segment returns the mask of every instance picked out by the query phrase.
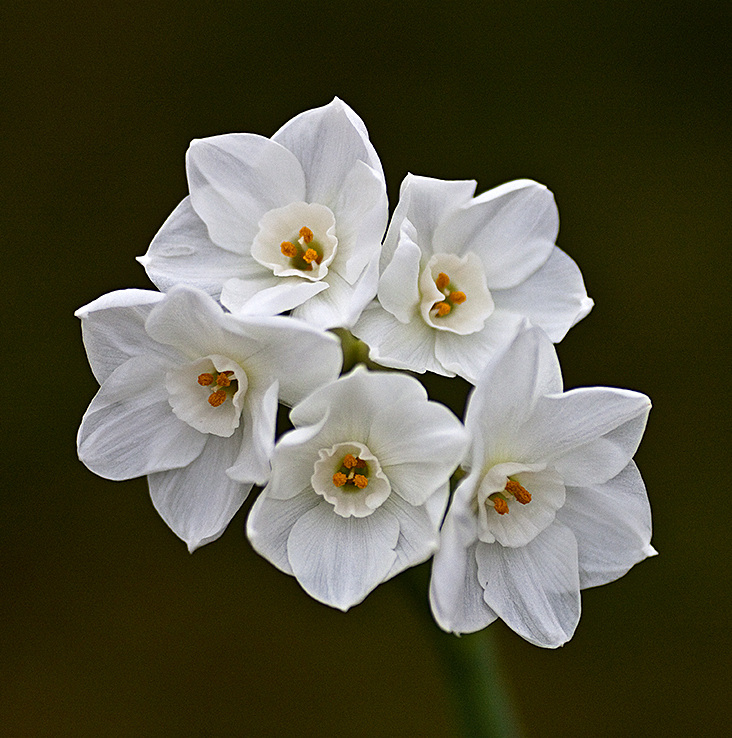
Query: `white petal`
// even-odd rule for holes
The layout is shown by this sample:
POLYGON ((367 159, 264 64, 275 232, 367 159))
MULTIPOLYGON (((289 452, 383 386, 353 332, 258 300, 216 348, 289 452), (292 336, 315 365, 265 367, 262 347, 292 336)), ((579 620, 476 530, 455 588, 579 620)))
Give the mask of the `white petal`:
POLYGON ((176 208, 168 218, 153 239, 146 254, 137 260, 145 267, 148 276, 159 289, 166 291, 178 283, 190 284, 216 297, 220 294, 222 286, 226 280, 238 275, 243 266, 242 254, 230 251, 215 244, 211 239, 205 224, 193 209, 188 196, 176 208))
POLYGON ((429 594, 432 613, 439 627, 448 632, 461 633, 471 633, 483 629, 496 620, 497 616, 485 602, 483 589, 478 581, 478 569, 475 551, 478 543, 475 539, 470 526, 462 525, 453 512, 449 512, 441 533, 440 547, 434 558, 429 594))
POLYGON ((420 319, 405 324, 398 321, 392 314, 375 302, 365 308, 351 332, 369 346, 369 358, 380 365, 400 369, 407 369, 421 373, 429 371, 446 376, 454 376, 455 372, 445 369, 435 357, 435 344, 437 331, 427 325, 420 319))
POLYGON ((251 384, 255 382, 262 392, 274 381, 279 381, 280 400, 287 405, 293 405, 318 388, 336 379, 342 366, 342 356, 339 339, 335 335, 319 330, 312 326, 286 317, 249 317, 236 320, 231 316, 225 316, 230 318, 232 335, 239 334, 247 347, 243 353, 235 356, 245 368, 251 384))
POLYGON ((632 461, 621 473, 606 483, 585 488, 573 487, 567 489, 567 501, 556 517, 573 530, 578 546, 581 588, 586 588, 605 584, 622 576, 635 564, 656 553, 650 544, 651 534, 651 513, 644 483, 635 465, 632 461))
POLYGON ((240 482, 252 482, 261 486, 267 483, 270 475, 270 460, 273 454, 278 402, 278 382, 276 381, 264 392, 251 392, 247 398, 241 431, 242 435, 240 452, 236 460, 226 473, 233 479, 240 482))
POLYGON ((492 293, 497 307, 527 318, 535 325, 543 329, 553 342, 557 343, 563 339, 569 329, 589 313, 594 303, 587 295, 581 274, 575 262, 556 246, 548 261, 524 281, 512 288, 504 290, 494 290, 492 293))
POLYGON ((368 263, 379 258, 382 240, 388 217, 388 202, 383 176, 362 161, 358 161, 349 174, 333 206, 337 224, 338 252, 335 264, 339 273, 350 284, 354 283, 368 263))
POLYGON ((299 279, 295 277, 289 278, 274 278, 278 282, 272 286, 252 291, 252 283, 237 279, 230 280, 224 284, 220 302, 228 309, 240 317, 262 315, 277 315, 297 307, 329 287, 328 283, 324 281, 312 282, 299 279))
POLYGON ((550 340, 538 329, 521 330, 507 349, 492 359, 479 378, 466 410, 465 424, 472 433, 483 439, 485 454, 490 458, 507 455, 511 459, 515 459, 513 440, 522 422, 529 417, 538 398, 544 393, 561 391, 561 372, 555 350, 550 340))
POLYGON ((400 188, 400 197, 385 239, 381 270, 391 258, 396 245, 402 222, 407 217, 416 228, 416 242, 420 247, 426 260, 430 258, 434 252, 433 243, 433 236, 440 222, 452 212, 469 202, 475 192, 476 182, 472 180, 462 181, 447 181, 410 174, 404 178, 400 188))
POLYGON ((483 262, 490 290, 513 287, 526 279, 547 261, 553 250, 558 230, 558 212, 552 194, 544 186, 529 180, 519 180, 502 185, 480 195, 441 223, 434 237, 435 250, 461 255, 471 251, 477 254, 483 262))
POLYGON ((640 442, 651 406, 648 398, 644 394, 620 389, 596 387, 576 389, 563 394, 539 398, 533 414, 518 431, 515 449, 520 458, 528 460, 550 460, 568 485, 579 486, 604 482, 618 474, 630 461, 640 442))
POLYGON ((325 282, 311 282, 294 277, 277 277, 258 263, 254 262, 257 268, 244 278, 233 278, 224 283, 220 298, 222 305, 237 315, 274 315, 291 309, 327 287, 325 282))
POLYGON ((187 544, 190 552, 203 545, 218 539, 248 495, 252 485, 245 485, 234 481, 226 475, 225 470, 234 462, 241 442, 240 433, 228 438, 207 435, 205 448, 193 462, 183 468, 149 475, 148 480, 152 501, 161 516, 175 534, 187 544))
POLYGON ((129 289, 108 293, 76 311, 75 316, 81 319, 83 340, 91 368, 97 381, 102 384, 111 373, 129 358, 145 354, 156 354, 162 357, 168 357, 172 360, 179 356, 177 352, 159 344, 148 336, 144 329, 145 320, 154 306, 164 297, 161 293, 145 290, 129 289))
POLYGON ((128 479, 159 471, 186 465, 199 455, 207 438, 176 417, 172 412, 163 383, 167 366, 145 356, 132 358, 118 368, 108 377, 91 403, 83 418, 77 439, 79 458, 95 473, 105 478, 117 480, 128 479))
POLYGON ((325 415, 329 413, 329 421, 324 431, 335 428, 338 436, 328 447, 346 439, 366 442, 372 428, 372 418, 385 407, 390 407, 398 402, 423 403, 427 402, 427 394, 421 383, 408 375, 389 372, 370 372, 360 365, 346 375, 314 392, 292 409, 290 416, 294 425, 299 426, 320 423, 325 415))
POLYGON ((476 550, 479 581, 485 591, 484 600, 506 624, 522 637, 535 645, 552 648, 560 647, 572 637, 580 617, 580 590, 576 540, 570 529, 556 522, 525 546, 518 548, 505 548, 497 544, 480 543, 476 550))
POLYGON ((238 253, 247 253, 257 232, 259 219, 268 211, 295 201, 305 200, 305 181, 301 166, 296 157, 284 147, 269 139, 252 134, 242 133, 221 135, 193 141, 187 153, 187 170, 191 201, 194 209, 207 226, 210 237, 215 243, 238 253))
POLYGON ((433 402, 395 401, 372 415, 370 435, 371 449, 377 456, 396 493, 413 505, 421 505, 440 487, 445 483, 462 459, 466 449, 468 437, 463 426, 451 411, 443 405, 433 402))
POLYGON ((294 574, 305 591, 317 600, 345 611, 362 601, 373 589, 387 577, 396 559, 395 549, 399 536, 399 523, 396 517, 382 506, 371 515, 363 518, 344 518, 334 513, 331 503, 324 502, 303 514, 292 527, 287 546, 289 560, 294 574))
POLYGON ((256 551, 285 573, 294 575, 287 556, 287 540, 293 525, 307 512, 322 502, 321 498, 310 489, 285 500, 272 498, 265 491, 260 494, 252 507, 247 520, 247 536, 256 551))
MULTIPOLYGON (((389 573, 387 578, 397 575, 402 571, 425 561, 434 554, 439 545, 439 522, 434 520, 429 511, 425 505, 413 506, 398 495, 391 495, 385 503, 385 507, 399 520, 399 538, 395 549, 397 557, 389 573)), ((434 496, 443 509, 447 501, 450 486, 446 483, 434 496)))
POLYGON ((364 270, 353 285, 349 284, 338 271, 336 263, 325 278, 329 287, 293 310, 293 316, 323 329, 342 327, 350 328, 357 320, 363 310, 374 297, 376 293, 378 281, 377 263, 375 258, 364 270))
POLYGON ((382 307, 396 317, 402 323, 409 323, 412 319, 419 320, 418 308, 420 303, 419 280, 421 251, 410 235, 410 233, 416 236, 414 229, 409 220, 405 218, 401 231, 399 241, 392 259, 387 265, 380 279, 377 293, 379 301, 382 307))
POLYGON ((224 313, 218 304, 208 295, 194 288, 182 285, 176 285, 166 294, 166 299, 153 309, 146 321, 145 328, 149 336, 160 343, 174 347, 190 360, 213 354, 232 356, 226 344, 224 326, 224 313))
POLYGON ((517 335, 522 325, 522 320, 519 316, 497 309, 488 318, 482 330, 466 335, 462 335, 448 331, 440 331, 435 337, 435 356, 446 370, 452 371, 475 385, 492 358, 505 349, 517 335))
POLYGON ((272 474, 266 489, 267 494, 270 498, 285 500, 290 499, 308 490, 312 491, 311 478, 320 450, 328 445, 328 441, 319 436, 330 418, 327 413, 317 422, 285 433, 277 442, 272 458, 272 474))
POLYGON ((328 105, 301 113, 283 126, 271 139, 294 153, 304 169, 307 185, 307 196, 299 199, 327 204, 335 202, 356 161, 364 161, 377 172, 381 174, 381 165, 374 149, 370 142, 363 122, 346 104, 336 98, 328 105))

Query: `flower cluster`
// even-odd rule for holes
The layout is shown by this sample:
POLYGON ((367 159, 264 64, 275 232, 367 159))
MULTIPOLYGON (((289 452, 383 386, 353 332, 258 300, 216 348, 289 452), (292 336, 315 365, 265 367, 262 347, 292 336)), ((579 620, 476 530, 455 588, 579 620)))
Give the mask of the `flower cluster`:
POLYGON ((98 475, 117 481, 147 475, 153 506, 191 551, 219 537, 255 485, 262 488, 248 515, 247 534, 254 548, 321 602, 345 610, 362 601, 378 584, 434 556, 429 597, 435 621, 447 632, 475 632, 499 618, 531 643, 554 648, 571 638, 580 615, 580 589, 610 582, 651 554, 651 519, 644 484, 632 459, 644 430, 650 403, 645 395, 620 389, 586 388, 564 392, 554 346, 592 307, 576 264, 555 245, 559 221, 552 193, 536 182, 520 179, 474 197, 476 183, 406 176, 390 222, 384 172, 361 119, 337 98, 331 104, 298 115, 270 138, 242 132, 193 141, 186 157, 189 194, 165 222, 140 261, 158 290, 121 290, 104 296, 77 311, 91 368, 101 386, 83 418, 78 436, 78 457, 98 475), (463 420, 429 397, 414 372, 463 377, 474 386, 463 420), (343 373, 344 342, 363 346, 371 361, 343 373), (278 404, 288 405, 293 429, 276 439, 278 404))

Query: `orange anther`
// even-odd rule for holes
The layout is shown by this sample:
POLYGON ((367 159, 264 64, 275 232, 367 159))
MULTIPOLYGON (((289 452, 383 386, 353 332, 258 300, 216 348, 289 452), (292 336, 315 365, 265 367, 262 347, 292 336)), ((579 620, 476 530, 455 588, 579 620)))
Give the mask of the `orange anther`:
POLYGON ((466 296, 463 292, 459 291, 451 292, 448 299, 455 304, 461 304, 466 301, 466 296))
POLYGON ((342 463, 348 470, 357 466, 357 459, 351 454, 347 454, 344 458, 342 463))
POLYGON ((333 475, 333 484, 337 487, 341 487, 346 484, 347 479, 346 475, 340 472, 338 472, 333 475))
POLYGON ((209 373, 203 373, 198 376, 198 383, 203 386, 207 386, 212 384, 214 380, 213 375, 209 373))
POLYGON ((226 393, 224 389, 219 389, 209 395, 208 400, 209 404, 214 407, 217 407, 224 403, 226 399, 226 393))
POLYGON ((520 504, 526 504, 531 501, 532 497, 530 493, 518 482, 508 479, 505 490, 515 498, 520 504))
POLYGON ((442 317, 450 313, 452 307, 446 302, 438 302, 433 305, 433 309, 437 309, 437 316, 442 317))
POLYGON ((360 489, 365 488, 368 484, 368 479, 364 475, 356 474, 353 480, 354 485, 360 489))
POLYGON ((292 243, 288 241, 283 241, 280 246, 281 252, 284 255, 291 258, 295 257, 297 254, 297 250, 296 246, 292 243))
POLYGON ((313 240, 314 236, 313 232, 307 227, 303 226, 299 231, 299 235, 303 240, 307 245, 313 240))
POLYGON ((448 275, 442 272, 440 272, 435 280, 436 285, 441 291, 445 289, 450 283, 450 279, 448 275))
POLYGON ((230 375, 232 375, 234 371, 227 371, 225 372, 219 373, 216 380, 216 384, 220 387, 226 387, 230 386, 231 382, 230 375))
POLYGON ((303 256, 303 260, 310 265, 313 261, 318 261, 318 252, 311 248, 308 248, 303 256))
POLYGON ((496 497, 495 499, 491 498, 491 500, 497 513, 501 515, 508 514, 509 510, 507 502, 501 497, 496 497))

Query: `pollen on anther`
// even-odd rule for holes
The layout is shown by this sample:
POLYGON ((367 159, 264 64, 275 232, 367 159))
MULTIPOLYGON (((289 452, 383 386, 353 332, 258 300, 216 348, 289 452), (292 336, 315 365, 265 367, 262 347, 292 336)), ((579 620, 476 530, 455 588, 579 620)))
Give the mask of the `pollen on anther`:
POLYGON ((224 403, 226 399, 226 393, 224 389, 219 389, 209 395, 208 400, 209 404, 214 407, 217 407, 224 403))
POLYGON ((509 510, 507 502, 501 497, 497 497, 492 500, 494 507, 497 513, 501 515, 508 514, 509 510))
POLYGON ((281 252, 284 255, 291 258, 295 257, 297 254, 297 250, 296 246, 292 243, 288 241, 283 241, 280 246, 281 252))
POLYGON ((448 303, 443 301, 444 302, 439 302, 434 305, 433 308, 436 309, 438 317, 443 317, 451 312, 451 307, 448 303))
POLYGON ((449 298, 450 301, 455 304, 461 304, 465 302, 467 298, 465 294, 461 291, 455 291, 450 293, 449 298))
POLYGON ((199 375, 197 380, 200 385, 204 386, 208 386, 212 384, 214 380, 213 375, 209 373, 203 373, 199 375))
POLYGON ((352 454, 347 454, 343 459, 343 466, 349 469, 357 467, 358 461, 352 454))
POLYGON ((440 272, 435 280, 436 285, 439 290, 444 290, 448 286, 450 282, 450 278, 446 273, 440 272))
POLYGON ((364 489, 368 484, 368 479, 364 475, 356 474, 353 480, 354 485, 360 489, 364 489))
POLYGON ((231 380, 229 375, 234 373, 230 371, 226 371, 228 372, 223 372, 218 375, 216 380, 216 384, 220 387, 227 387, 231 385, 231 380))
POLYGON ((314 236, 313 231, 304 225, 299 231, 299 235, 303 240, 307 244, 313 240, 314 236))
POLYGON ((341 472, 336 472, 332 478, 334 486, 339 487, 343 487, 346 483, 347 479, 346 475, 341 472))
POLYGON ((520 504, 526 504, 530 502, 532 498, 530 492, 523 487, 520 483, 509 479, 506 485, 505 490, 511 494, 520 504))
POLYGON ((310 264, 314 261, 317 261, 318 257, 318 252, 311 248, 308 248, 304 254, 303 259, 306 263, 310 264))

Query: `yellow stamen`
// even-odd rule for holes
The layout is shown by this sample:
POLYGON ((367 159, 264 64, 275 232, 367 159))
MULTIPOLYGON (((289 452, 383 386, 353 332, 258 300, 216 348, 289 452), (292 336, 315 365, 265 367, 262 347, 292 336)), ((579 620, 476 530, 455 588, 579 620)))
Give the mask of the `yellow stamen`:
POLYGON ((231 371, 227 371, 221 373, 217 376, 216 383, 219 387, 227 387, 231 385, 231 381, 230 376, 234 373, 231 371))
POLYGON ((288 241, 283 241, 280 246, 282 254, 288 257, 293 258, 297 255, 297 250, 296 246, 292 243, 288 241))
POLYGON ((338 472, 333 475, 333 484, 337 487, 341 487, 345 485, 347 480, 346 475, 341 472, 338 472))
POLYGON ((318 252, 311 248, 308 248, 303 256, 303 260, 310 265, 313 261, 318 261, 318 252))
POLYGON ((203 373, 198 376, 198 383, 203 386, 208 386, 212 384, 214 380, 212 374, 208 373, 203 373))
POLYGON ((368 479, 364 475, 356 474, 353 480, 354 485, 360 489, 365 488, 368 484, 368 479))
POLYGON ((518 482, 508 479, 505 490, 515 498, 520 504, 526 504, 530 502, 532 498, 531 494, 518 482))
POLYGON ((443 317, 451 312, 451 307, 448 303, 443 301, 444 302, 439 302, 434 304, 432 308, 437 310, 437 317, 443 317))
POLYGON ((463 292, 459 291, 451 292, 448 299, 455 304, 461 304, 466 301, 466 296, 463 292))
POLYGON ((358 460, 351 454, 347 454, 343 460, 343 464, 347 469, 351 469, 357 467, 358 460))
POLYGON ((448 275, 442 272, 440 272, 435 280, 436 285, 439 290, 443 291, 450 283, 450 279, 448 275))
POLYGON ((224 389, 219 389, 209 395, 208 400, 209 404, 214 407, 217 407, 224 403, 226 399, 226 393, 224 389))
POLYGON ((313 240, 314 236, 313 232, 307 227, 303 226, 299 231, 299 235, 303 240, 307 245, 313 240))
POLYGON ((496 497, 495 499, 491 497, 491 500, 497 513, 501 515, 508 514, 509 510, 507 502, 501 497, 496 497))

